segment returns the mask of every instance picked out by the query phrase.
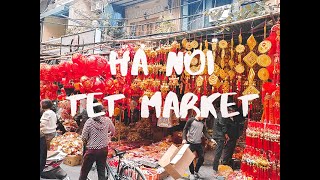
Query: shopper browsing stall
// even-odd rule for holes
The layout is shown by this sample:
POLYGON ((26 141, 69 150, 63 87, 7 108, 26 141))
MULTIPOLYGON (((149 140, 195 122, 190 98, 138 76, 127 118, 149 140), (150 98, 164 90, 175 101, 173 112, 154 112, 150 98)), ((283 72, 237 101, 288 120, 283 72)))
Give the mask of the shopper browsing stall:
MULTIPOLYGON (((74 117, 74 118, 78 125, 78 127, 76 131, 76 133, 80 134, 81 136, 83 128, 86 121, 89 119, 86 108, 86 102, 83 106, 84 109, 74 117)), ((97 103, 98 102, 95 98, 93 102, 93 103, 97 103)))
MULTIPOLYGON (((115 133, 115 128, 110 118, 103 115, 97 117, 89 118, 84 125, 82 133, 82 137, 85 147, 86 147, 84 157, 83 163, 81 169, 79 180, 86 180, 89 172, 94 162, 96 162, 98 174, 98 180, 105 180, 105 172, 107 153, 107 147, 110 140, 108 136, 113 136, 115 133)), ((93 108, 95 113, 99 113, 104 109, 101 105, 93 108)))
POLYGON ((204 134, 206 138, 211 140, 214 143, 216 143, 214 139, 211 138, 207 131, 206 125, 203 117, 191 117, 187 122, 183 130, 182 144, 183 144, 187 143, 191 145, 189 147, 192 152, 196 151, 198 158, 195 168, 193 162, 190 164, 189 169, 191 173, 190 179, 191 178, 199 178, 199 176, 198 172, 204 161, 204 151, 201 143, 201 139, 203 135, 204 134))
POLYGON ((232 156, 234 152, 236 145, 237 142, 243 131, 245 118, 243 116, 241 112, 242 112, 241 108, 237 108, 236 106, 231 106, 227 108, 229 113, 235 112, 239 112, 241 113, 233 117, 227 118, 226 117, 227 133, 229 139, 224 147, 223 152, 223 164, 231 166, 231 162, 232 156))
MULTIPOLYGON (((237 140, 240 137, 243 126, 244 119, 241 113, 240 114, 233 117, 223 118, 221 114, 221 112, 219 106, 220 103, 216 103, 217 111, 217 117, 214 122, 213 138, 216 140, 217 144, 216 148, 215 148, 213 165, 214 175, 215 177, 217 174, 220 159, 223 152, 223 164, 228 165, 230 165, 231 158, 235 148, 237 140)), ((228 109, 228 113, 231 113, 236 111, 239 109, 235 107, 237 106, 229 106, 228 109)))
POLYGON ((47 147, 48 151, 49 149, 51 140, 55 137, 56 133, 57 123, 57 117, 54 111, 52 110, 51 109, 53 105, 52 101, 48 99, 45 99, 41 101, 41 108, 43 109, 43 113, 40 119, 41 126, 43 126, 43 127, 42 131, 46 139, 47 147))

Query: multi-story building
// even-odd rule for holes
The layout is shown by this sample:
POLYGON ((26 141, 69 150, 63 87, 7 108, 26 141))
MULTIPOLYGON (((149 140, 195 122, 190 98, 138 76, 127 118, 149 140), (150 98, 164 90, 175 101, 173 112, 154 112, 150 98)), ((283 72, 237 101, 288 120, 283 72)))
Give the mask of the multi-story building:
MULTIPOLYGON (((230 18, 237 21, 237 16, 230 17, 230 13, 234 15, 238 12, 242 13, 241 18, 246 18, 261 14, 259 8, 256 10, 247 10, 246 6, 250 6, 256 3, 265 4, 279 4, 281 0, 55 0, 50 6, 46 12, 41 14, 40 19, 43 23, 42 30, 42 42, 52 42, 52 39, 58 38, 80 33, 75 41, 86 43, 95 43, 96 33, 92 33, 93 39, 89 41, 83 40, 81 38, 88 38, 88 32, 85 37, 82 37, 81 33, 89 31, 101 31, 101 41, 109 40, 130 39, 160 34, 171 34, 177 32, 191 32, 195 30, 214 26, 222 22, 223 19, 230 18), (245 9, 240 12, 241 8, 245 9)), ((70 37, 67 37, 69 43, 70 37)))

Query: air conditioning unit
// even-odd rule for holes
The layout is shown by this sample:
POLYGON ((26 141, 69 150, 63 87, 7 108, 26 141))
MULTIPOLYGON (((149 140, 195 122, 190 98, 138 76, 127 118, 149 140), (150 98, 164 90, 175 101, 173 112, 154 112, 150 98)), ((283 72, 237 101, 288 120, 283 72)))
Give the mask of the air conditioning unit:
POLYGON ((231 4, 226 4, 228 5, 225 5, 209 9, 209 22, 212 23, 224 20, 225 19, 230 15, 231 11, 231 4))
POLYGON ((91 3, 91 11, 94 12, 100 11, 101 12, 103 8, 103 1, 98 1, 92 0, 91 3))

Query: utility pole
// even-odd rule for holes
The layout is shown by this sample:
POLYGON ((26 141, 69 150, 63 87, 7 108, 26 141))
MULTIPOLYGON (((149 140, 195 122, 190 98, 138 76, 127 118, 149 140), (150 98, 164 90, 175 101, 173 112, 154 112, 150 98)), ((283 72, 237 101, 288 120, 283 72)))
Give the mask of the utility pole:
POLYGON ((43 20, 44 19, 40 20, 40 54, 42 52, 42 48, 41 44, 43 35, 43 20))

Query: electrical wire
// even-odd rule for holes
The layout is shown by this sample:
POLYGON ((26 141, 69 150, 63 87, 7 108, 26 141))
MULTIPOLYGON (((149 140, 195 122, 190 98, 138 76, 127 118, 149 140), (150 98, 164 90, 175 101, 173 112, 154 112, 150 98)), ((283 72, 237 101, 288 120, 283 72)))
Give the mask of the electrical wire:
MULTIPOLYGON (((114 43, 118 43, 138 42, 142 42, 147 40, 151 42, 154 41, 158 41, 164 39, 168 39, 168 35, 167 37, 166 34, 171 34, 170 37, 171 38, 181 37, 186 35, 188 34, 192 34, 201 32, 206 31, 205 35, 212 35, 215 37, 228 36, 233 34, 231 33, 227 33, 229 34, 224 33, 216 34, 210 34, 206 33, 209 31, 213 31, 215 29, 224 28, 235 25, 249 22, 253 21, 258 20, 272 16, 272 14, 269 14, 268 15, 260 16, 247 19, 233 22, 232 23, 224 24, 216 26, 209 27, 187 32, 185 31, 180 31, 178 32, 161 34, 161 36, 159 37, 153 36, 155 35, 145 37, 146 39, 140 37, 139 39, 137 36, 137 39, 131 39, 107 40, 103 42, 95 43, 96 45, 105 43, 110 42, 114 43)), ((257 32, 261 31, 264 28, 260 28, 255 30, 257 32)), ((252 33, 252 30, 251 30, 246 33, 252 33)), ((270 27, 270 25, 266 25, 269 27, 270 27)), ((80 51, 85 51, 88 49, 80 51)), ((273 14, 273 15, 277 15, 275 14, 273 14)), ((247 32, 242 32, 245 33, 247 32)), ((50 44, 45 44, 48 45, 50 44)), ((76 52, 71 52, 74 53, 76 52)))
MULTIPOLYGON (((167 20, 158 21, 145 23, 132 25, 115 26, 99 26, 96 28, 116 28, 133 27, 147 25, 160 23, 165 22, 171 21, 178 20, 186 18, 188 18, 196 16, 203 15, 203 12, 196 14, 182 17, 176 18, 171 19, 167 20)), ((76 25, 72 25, 60 23, 53 22, 47 21, 43 21, 43 23, 55 24, 60 25, 69 26, 84 27, 88 27, 92 28, 92 26, 76 25)))
MULTIPOLYGON (((181 8, 181 7, 196 3, 204 0, 196 0, 198 1, 194 1, 186 4, 182 4, 182 5, 170 8, 160 11, 154 13, 148 14, 149 16, 152 15, 158 14, 164 12, 179 8, 181 8)), ((139 16, 134 18, 94 18, 91 20, 131 20, 135 19, 144 18, 145 16, 144 14, 143 16, 139 16)), ((80 19, 72 18, 70 19, 77 20, 87 20, 89 19, 84 19, 78 18, 80 19)), ((62 18, 60 19, 64 19, 66 18, 62 18)), ((68 9, 70 8, 68 7, 67 7, 68 9)))

